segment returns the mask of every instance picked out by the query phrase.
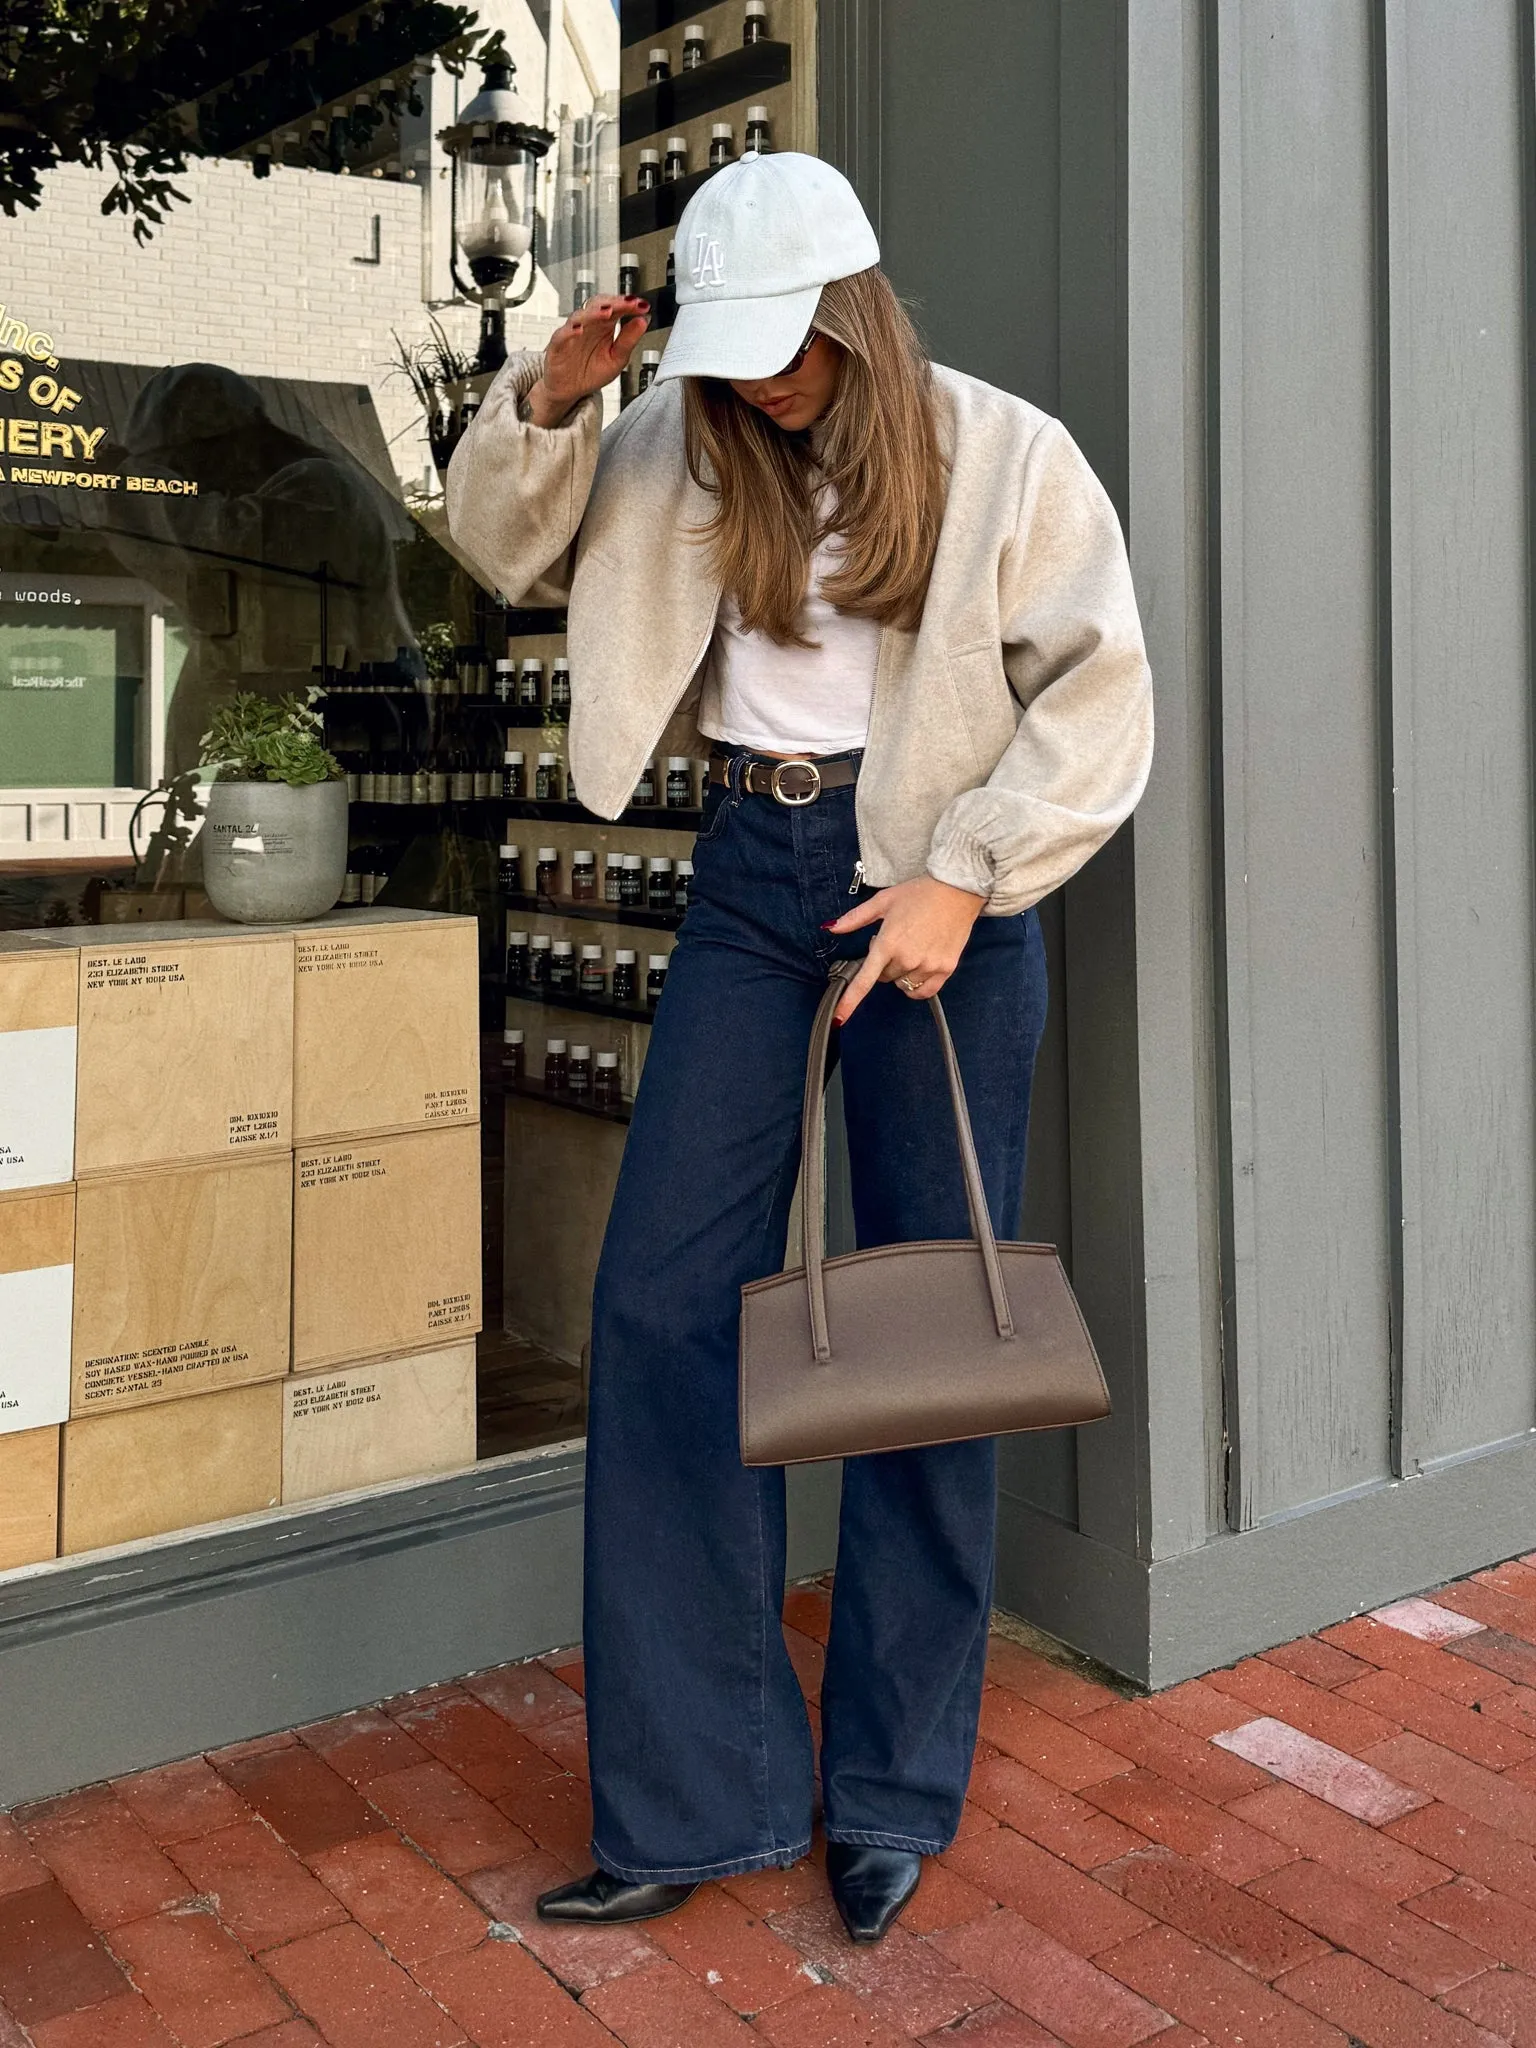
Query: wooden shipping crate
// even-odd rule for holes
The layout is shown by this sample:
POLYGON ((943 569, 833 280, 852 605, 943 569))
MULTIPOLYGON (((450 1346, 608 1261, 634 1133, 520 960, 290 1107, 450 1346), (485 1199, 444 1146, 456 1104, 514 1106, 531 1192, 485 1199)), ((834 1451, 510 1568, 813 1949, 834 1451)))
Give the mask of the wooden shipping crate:
POLYGON ((291 1377, 284 1382, 283 1501, 294 1502, 407 1478, 460 1469, 474 1463, 476 1450, 476 1348, 473 1339, 447 1348, 291 1377))
POLYGON ((478 1330, 481 1312, 480 1133, 474 1125, 302 1148, 295 1153, 293 1268, 293 1366, 297 1372, 345 1361, 390 1356, 452 1341, 478 1330))
POLYGON ((475 919, 399 911, 365 910, 333 913, 295 932, 294 1142, 473 1121, 478 1117, 478 934, 475 919))
POLYGON ((60 1429, 57 1425, 0 1436, 0 1572, 50 1559, 57 1555, 58 1531, 60 1429))
POLYGON ((292 1167, 287 1152, 271 1157, 105 1176, 78 1185, 70 1414, 74 1416, 130 1408, 282 1376, 289 1364, 292 1167))
POLYGON ((105 931, 77 940, 80 961, 76 1176, 140 1167, 281 1151, 291 1143, 293 942, 290 931, 251 932, 222 922, 189 922, 105 931))
POLYGON ((0 935, 0 1191, 69 1183, 73 1176, 79 959, 76 952, 36 942, 32 934, 0 935))
POLYGON ((32 1193, 18 1192, 0 1197, 0 1435, 37 1430, 63 1421, 69 1410, 71 1317, 72 1313, 76 1192, 73 1186, 32 1193))
POLYGON ((93 1415, 64 1425, 60 1498, 60 1555, 70 1555, 260 1511, 278 1504, 281 1485, 282 1386, 273 1382, 211 1393, 116 1414, 93 1415))

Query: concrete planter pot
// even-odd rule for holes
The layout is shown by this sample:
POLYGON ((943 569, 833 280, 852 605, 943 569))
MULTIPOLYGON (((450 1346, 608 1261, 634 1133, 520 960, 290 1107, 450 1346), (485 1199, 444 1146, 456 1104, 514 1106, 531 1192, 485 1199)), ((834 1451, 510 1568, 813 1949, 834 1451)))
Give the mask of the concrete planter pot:
POLYGON ((244 923, 272 923, 311 919, 331 909, 340 897, 346 868, 348 803, 345 782, 334 780, 296 788, 282 782, 218 781, 210 786, 201 840, 205 889, 215 909, 224 917, 244 923))

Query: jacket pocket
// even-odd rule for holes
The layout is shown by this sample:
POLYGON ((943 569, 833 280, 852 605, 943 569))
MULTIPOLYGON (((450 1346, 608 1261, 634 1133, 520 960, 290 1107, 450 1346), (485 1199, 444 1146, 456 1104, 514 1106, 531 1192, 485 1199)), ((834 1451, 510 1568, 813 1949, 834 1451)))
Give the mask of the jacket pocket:
POLYGON ((1000 642, 991 642, 945 651, 952 693, 980 775, 987 778, 1015 736, 1021 712, 1004 668, 1000 642))

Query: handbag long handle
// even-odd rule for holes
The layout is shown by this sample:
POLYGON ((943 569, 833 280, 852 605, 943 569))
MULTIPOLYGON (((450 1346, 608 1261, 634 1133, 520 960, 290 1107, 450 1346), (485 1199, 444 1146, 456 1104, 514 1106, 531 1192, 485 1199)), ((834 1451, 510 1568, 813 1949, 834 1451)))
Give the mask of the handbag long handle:
MULTIPOLYGON (((807 1066, 802 1127, 802 1242, 814 1355, 819 1362, 831 1357, 823 1268, 825 1257, 825 1066, 835 1007, 861 962, 837 962, 814 1020, 807 1066)), ((940 1039, 959 1144, 972 1238, 979 1249, 999 1339, 1010 1340, 1015 1332, 996 1241, 991 1223, 960 1071, 942 1005, 936 995, 928 1001, 940 1039)))

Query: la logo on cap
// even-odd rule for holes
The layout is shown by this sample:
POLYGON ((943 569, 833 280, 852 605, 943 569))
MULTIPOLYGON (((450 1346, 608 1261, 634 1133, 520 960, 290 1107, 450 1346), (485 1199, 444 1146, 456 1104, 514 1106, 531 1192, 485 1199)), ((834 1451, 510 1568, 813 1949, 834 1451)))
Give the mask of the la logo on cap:
POLYGON ((692 236, 693 256, 691 275, 694 288, 721 287, 726 283, 722 250, 718 239, 700 231, 692 236))

